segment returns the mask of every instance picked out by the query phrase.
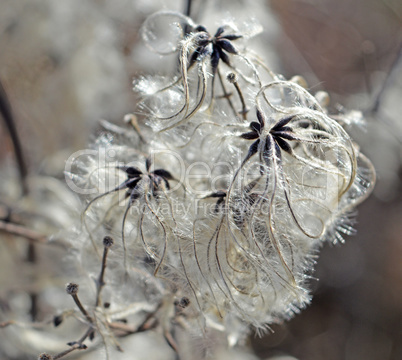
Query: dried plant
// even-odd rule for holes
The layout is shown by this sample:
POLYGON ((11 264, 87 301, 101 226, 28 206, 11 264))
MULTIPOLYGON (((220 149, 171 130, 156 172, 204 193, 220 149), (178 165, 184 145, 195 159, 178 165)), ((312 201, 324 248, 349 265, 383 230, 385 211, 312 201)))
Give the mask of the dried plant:
MULTIPOLYGON (((353 232, 350 216, 355 207, 369 195, 375 183, 375 170, 346 130, 345 124, 351 125, 346 113, 330 113, 326 93, 311 94, 302 78, 286 79, 266 66, 258 53, 249 49, 248 40, 260 32, 262 27, 251 22, 243 26, 233 21, 224 23, 211 32, 188 16, 166 10, 150 16, 143 25, 142 34, 147 45, 160 54, 174 54, 179 70, 171 75, 143 77, 135 82, 134 90, 143 97, 136 111, 144 118, 128 115, 121 127, 103 121, 103 130, 90 149, 71 155, 66 168, 67 184, 80 196, 82 203, 80 215, 75 217, 74 225, 63 230, 57 238, 68 250, 70 264, 76 277, 65 287, 79 311, 66 309, 53 317, 53 325, 58 328, 64 326, 68 317, 75 317, 83 331, 77 340, 68 342, 66 350, 38 355, 40 360, 62 358, 77 350, 104 348, 107 358, 125 349, 119 340, 139 333, 159 331, 178 358, 190 358, 186 343, 191 340, 205 344, 210 336, 217 336, 226 347, 241 345, 252 331, 263 332, 272 324, 289 318, 307 305, 311 298, 308 281, 322 243, 343 241, 342 233, 349 234, 353 232)), ((24 236, 23 229, 10 224, 4 231, 24 236)), ((41 240, 40 234, 25 232, 25 238, 41 240)), ((12 322, 2 323, 2 327, 26 326, 12 322)), ((206 350, 199 358, 211 356, 206 350)))

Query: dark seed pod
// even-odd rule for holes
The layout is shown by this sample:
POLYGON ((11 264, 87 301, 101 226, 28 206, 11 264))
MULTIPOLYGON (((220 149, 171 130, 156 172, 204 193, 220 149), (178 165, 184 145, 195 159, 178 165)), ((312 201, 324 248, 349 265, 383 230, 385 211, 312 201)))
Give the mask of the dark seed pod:
POLYGON ((57 327, 63 322, 63 317, 62 315, 58 315, 54 317, 53 322, 54 326, 57 327))
POLYGON ((66 286, 66 290, 67 294, 72 295, 76 295, 78 293, 79 285, 74 283, 68 283, 66 286))

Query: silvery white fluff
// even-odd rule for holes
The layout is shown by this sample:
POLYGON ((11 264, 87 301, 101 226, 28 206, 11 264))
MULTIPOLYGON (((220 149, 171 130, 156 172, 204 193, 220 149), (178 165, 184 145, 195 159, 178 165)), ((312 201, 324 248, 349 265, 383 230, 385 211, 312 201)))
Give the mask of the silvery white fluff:
POLYGON ((244 38, 253 35, 232 23, 219 25, 211 32, 183 15, 165 11, 151 16, 143 27, 144 40, 160 53, 178 54, 179 71, 175 77, 148 77, 135 81, 135 90, 144 96, 140 108, 149 126, 138 127, 134 117, 127 117, 133 129, 104 123, 105 130, 95 143, 93 153, 74 162, 71 179, 76 186, 89 194, 82 215, 82 233, 71 241, 86 262, 92 258, 95 264, 101 252, 98 239, 111 234, 116 245, 111 273, 114 301, 128 307, 131 301, 146 301, 156 304, 172 299, 190 299, 180 325, 198 336, 213 330, 226 333, 230 345, 236 344, 246 332, 245 325, 264 330, 271 323, 290 317, 310 301, 307 281, 321 243, 343 241, 342 233, 349 234, 353 231, 349 214, 370 193, 375 181, 375 173, 369 160, 364 156, 343 127, 347 121, 342 114, 329 114, 326 94, 311 95, 300 78, 288 80, 270 70, 245 44, 244 38), (124 291, 125 296, 117 295, 119 288, 135 284, 139 291, 124 291), (152 290, 139 285, 145 278, 152 290))
MULTIPOLYGON (((307 282, 320 244, 324 241, 342 241, 341 233, 351 233, 349 212, 368 195, 374 183, 374 173, 369 161, 362 155, 342 127, 345 122, 343 116, 329 114, 321 93, 314 97, 305 90, 301 79, 286 80, 268 68, 262 60, 268 48, 260 44, 258 53, 252 51, 247 43, 263 29, 256 21, 243 22, 231 18, 202 28, 191 19, 174 12, 165 11, 150 17, 142 31, 149 49, 163 45, 171 51, 172 68, 180 68, 175 76, 146 77, 136 80, 135 89, 144 97, 139 111, 146 115, 148 126, 119 127, 103 122, 104 130, 89 153, 77 153, 68 174, 70 186, 85 198, 80 224, 70 232, 71 255, 64 261, 75 268, 74 278, 79 284, 81 301, 94 318, 97 331, 94 344, 88 342, 91 351, 100 345, 111 358, 151 358, 150 348, 159 349, 151 354, 156 358, 173 357, 166 342, 152 332, 138 334, 121 340, 109 325, 125 318, 131 326, 139 325, 147 314, 154 314, 164 334, 175 333, 181 358, 229 357, 226 347, 240 344, 251 326, 262 330, 271 323, 290 316, 309 301, 307 282), (108 264, 102 298, 111 304, 108 309, 94 303, 94 281, 99 273, 102 253, 101 238, 111 234, 115 242, 108 264), (151 25, 156 18, 160 27, 157 34, 151 25), (220 37, 220 52, 212 45, 220 37), (190 306, 180 305, 188 297, 190 306), (124 350, 123 354, 117 351, 119 342, 124 350)), ((79 319, 76 323, 63 322, 62 336, 52 328, 51 333, 23 324, 8 329, 12 334, 2 337, 2 350, 17 359, 23 352, 44 350, 54 353, 65 350, 67 341, 75 339, 86 320, 77 309, 66 313, 79 319)), ((96 57, 101 47, 106 45, 108 56, 100 58, 106 73, 114 72, 102 90, 110 94, 121 91, 122 61, 112 50, 117 47, 115 31, 102 26, 93 33, 105 41, 83 47, 86 58, 96 57)), ((80 108, 87 117, 103 112, 98 88, 81 82, 78 96, 80 108)), ((58 19, 77 19, 64 13, 65 7, 55 6, 47 20, 59 32, 49 32, 61 51, 72 56, 71 45, 58 19)), ((39 197, 41 209, 47 209, 57 228, 70 227, 74 210, 54 204, 52 192, 49 202, 39 197)), ((58 296, 42 296, 52 299, 52 308, 68 308, 72 302, 60 288, 55 288, 49 262, 44 263, 42 285, 58 296)), ((87 64, 74 56, 70 70, 78 80, 87 64)), ((134 47, 136 62, 140 52, 145 69, 154 65, 148 54, 134 47)), ((65 205, 75 201, 55 186, 54 192, 65 205)), ((95 12, 89 1, 85 10, 96 17, 104 15, 98 6, 95 12)), ((99 358, 99 352, 82 351, 80 356, 99 358)), ((208 18, 221 19, 221 14, 208 9, 208 18)), ((243 359, 256 357, 236 350, 236 356, 243 359)), ((90 74, 99 74, 99 67, 90 62, 90 74)), ((39 182, 47 190, 54 186, 41 178, 39 182)), ((70 282, 74 272, 70 270, 62 279, 70 282)), ((261 16, 267 12, 258 11, 254 2, 252 8, 261 16)), ((128 11, 123 21, 133 22, 128 11)), ((139 8, 149 6, 142 2, 135 2, 139 8)), ((119 22, 122 15, 114 4, 119 22)), ((237 6, 237 13, 243 12, 243 6, 237 6)), ((102 76, 91 76, 102 82, 102 76)), ((144 11, 135 11, 139 18, 144 11)))

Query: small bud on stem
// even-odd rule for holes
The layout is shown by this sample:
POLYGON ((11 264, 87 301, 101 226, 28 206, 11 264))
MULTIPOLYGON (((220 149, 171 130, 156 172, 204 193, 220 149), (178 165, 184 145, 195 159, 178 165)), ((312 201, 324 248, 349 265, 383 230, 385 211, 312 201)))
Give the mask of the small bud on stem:
POLYGON ((112 246, 114 244, 114 240, 109 236, 105 236, 103 240, 104 250, 103 254, 101 271, 99 275, 99 277, 97 281, 97 289, 96 302, 96 306, 101 306, 101 299, 100 294, 102 289, 105 284, 104 280, 104 276, 106 268, 108 251, 112 246))
POLYGON ((93 321, 92 317, 91 317, 83 306, 79 299, 77 294, 78 294, 79 285, 74 283, 68 283, 66 286, 66 293, 72 296, 74 301, 80 310, 81 312, 92 325, 93 321))
POLYGON ((249 110, 246 105, 244 97, 242 92, 238 83, 238 75, 235 73, 231 72, 227 74, 227 81, 234 85, 237 92, 239 96, 240 100, 242 104, 242 108, 241 113, 243 117, 244 120, 247 120, 247 115, 246 115, 249 110))
POLYGON ((54 359, 52 355, 45 353, 43 353, 39 355, 38 360, 52 360, 54 359))

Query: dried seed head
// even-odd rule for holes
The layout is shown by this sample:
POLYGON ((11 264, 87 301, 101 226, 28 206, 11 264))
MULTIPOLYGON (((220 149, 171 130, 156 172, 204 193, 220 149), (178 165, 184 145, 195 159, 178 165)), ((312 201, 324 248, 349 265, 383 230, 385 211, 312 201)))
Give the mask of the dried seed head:
POLYGON ((79 285, 74 283, 68 283, 66 286, 66 290, 67 294, 72 295, 76 295, 78 293, 79 285))
POLYGON ((184 297, 180 299, 179 305, 184 308, 188 306, 190 304, 190 300, 186 297, 184 297))
POLYGON ((227 74, 227 78, 228 82, 232 83, 233 84, 238 82, 238 77, 236 73, 231 72, 227 74))
POLYGON ((190 303, 190 302, 189 298, 185 297, 180 298, 182 299, 176 300, 175 299, 174 305, 181 308, 186 308, 190 303))
POLYGON ((109 248, 114 244, 114 240, 109 236, 105 236, 103 240, 103 244, 105 248, 109 248))
POLYGON ((49 354, 45 353, 43 353, 39 355, 38 360, 53 360, 53 356, 49 354))

